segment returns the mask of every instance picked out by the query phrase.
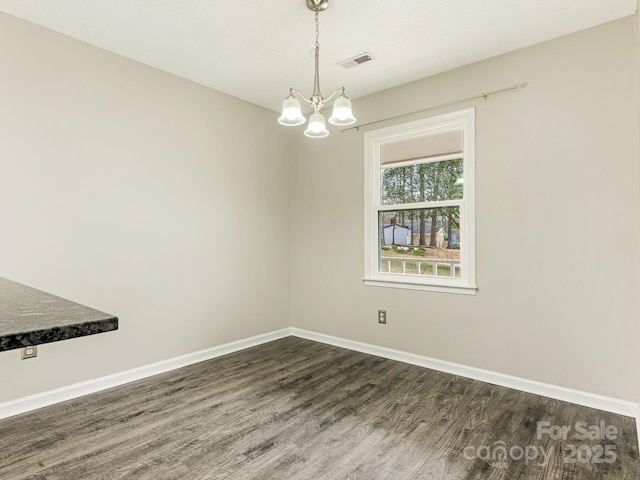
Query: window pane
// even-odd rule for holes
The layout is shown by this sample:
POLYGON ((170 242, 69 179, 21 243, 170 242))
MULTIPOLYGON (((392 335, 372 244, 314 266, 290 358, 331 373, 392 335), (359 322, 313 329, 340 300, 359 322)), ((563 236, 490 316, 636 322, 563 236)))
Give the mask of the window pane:
POLYGON ((460 227, 459 206, 427 209, 412 209, 380 212, 378 224, 379 272, 446 277, 460 277, 460 227))
POLYGON ((463 199, 463 158, 458 159, 428 162, 402 166, 381 168, 381 204, 388 205, 432 201, 463 199))

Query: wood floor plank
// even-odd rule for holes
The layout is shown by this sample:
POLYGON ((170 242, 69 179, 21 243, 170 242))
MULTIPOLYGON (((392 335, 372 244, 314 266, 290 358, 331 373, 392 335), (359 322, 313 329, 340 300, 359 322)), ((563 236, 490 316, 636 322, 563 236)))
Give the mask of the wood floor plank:
POLYGON ((634 419, 567 403, 298 338, 287 338, 60 404, 0 421, 0 479, 5 480, 168 480, 188 478, 198 480, 254 479, 317 480, 359 479, 374 480, 404 479, 503 480, 640 480, 640 466, 634 419), (599 439, 576 440, 575 434, 562 441, 538 435, 538 421, 561 426, 583 421, 590 425, 614 425, 620 433, 615 440, 599 439), (617 457, 613 463, 567 462, 571 444, 591 456, 599 447, 612 446, 617 457), (517 458, 519 450, 537 451, 537 458, 517 458), (510 454, 500 458, 501 446, 510 454), (545 461, 540 452, 540 448, 549 453, 545 461))

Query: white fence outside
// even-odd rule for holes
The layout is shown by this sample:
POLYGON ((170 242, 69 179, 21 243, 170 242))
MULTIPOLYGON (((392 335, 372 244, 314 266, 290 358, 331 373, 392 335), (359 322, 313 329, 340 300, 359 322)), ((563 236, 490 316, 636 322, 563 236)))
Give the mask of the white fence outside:
POLYGON ((392 262, 400 262, 400 273, 404 274, 407 273, 407 264, 416 264, 416 275, 429 275, 438 276, 438 265, 447 265, 449 270, 449 277, 456 277, 456 273, 460 273, 460 259, 426 259, 399 257, 381 257, 380 267, 380 271, 386 273, 392 273, 391 268, 392 262), (423 273, 424 269, 421 265, 431 265, 431 273, 423 273))

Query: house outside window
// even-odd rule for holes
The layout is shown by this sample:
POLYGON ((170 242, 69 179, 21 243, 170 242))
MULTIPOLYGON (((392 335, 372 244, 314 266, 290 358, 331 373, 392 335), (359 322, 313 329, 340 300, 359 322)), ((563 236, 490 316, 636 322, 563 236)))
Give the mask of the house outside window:
POLYGON ((365 284, 379 286, 437 291, 449 293, 476 294, 475 265, 475 241, 474 108, 367 132, 365 138, 365 284))

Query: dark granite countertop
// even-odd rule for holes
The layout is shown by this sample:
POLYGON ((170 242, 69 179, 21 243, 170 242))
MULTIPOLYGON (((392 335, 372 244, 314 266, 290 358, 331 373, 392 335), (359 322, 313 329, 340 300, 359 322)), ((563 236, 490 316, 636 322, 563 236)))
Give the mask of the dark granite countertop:
POLYGON ((15 349, 24 347, 117 330, 118 326, 118 318, 114 316, 0 277, 0 351, 15 349))

